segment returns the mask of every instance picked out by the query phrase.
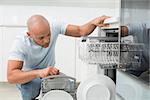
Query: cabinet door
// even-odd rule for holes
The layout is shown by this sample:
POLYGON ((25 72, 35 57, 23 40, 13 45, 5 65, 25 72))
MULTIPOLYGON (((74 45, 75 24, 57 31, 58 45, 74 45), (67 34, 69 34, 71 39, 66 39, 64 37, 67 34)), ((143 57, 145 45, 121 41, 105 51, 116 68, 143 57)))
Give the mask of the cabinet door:
POLYGON ((2 72, 3 72, 2 67, 3 63, 2 65, 2 47, 3 49, 2 41, 2 28, 0 28, 0 81, 2 81, 2 72))
POLYGON ((60 72, 66 73, 65 74, 70 76, 75 77, 75 39, 72 37, 65 36, 63 35, 59 35, 58 39, 57 40, 55 51, 56 58, 56 62, 55 66, 60 69, 60 72))
POLYGON ((3 38, 2 41, 2 57, 3 61, 2 59, 3 64, 1 69, 2 71, 1 80, 3 81, 7 81, 7 61, 8 53, 10 49, 13 42, 14 41, 17 34, 20 34, 25 31, 26 28, 24 27, 3 27, 2 30, 3 37, 1 38, 3 38))

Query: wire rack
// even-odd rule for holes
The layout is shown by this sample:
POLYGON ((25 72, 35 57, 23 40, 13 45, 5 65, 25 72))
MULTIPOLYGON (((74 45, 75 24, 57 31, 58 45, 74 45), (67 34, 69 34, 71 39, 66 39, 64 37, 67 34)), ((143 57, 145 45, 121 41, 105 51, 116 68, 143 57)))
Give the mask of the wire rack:
POLYGON ((83 61, 89 64, 98 64, 102 67, 101 68, 113 69, 111 68, 123 68, 128 66, 129 65, 133 65, 137 67, 141 64, 141 58, 143 50, 143 44, 141 43, 130 43, 130 44, 115 42, 111 42, 107 40, 108 41, 101 41, 101 39, 93 38, 88 38, 88 39, 83 41, 83 40, 79 42, 79 58, 83 61))
POLYGON ((61 90, 65 91, 71 95, 74 99, 75 100, 76 100, 76 87, 77 89, 76 85, 77 87, 76 83, 76 79, 65 75, 66 74, 60 74, 62 75, 57 75, 49 76, 45 78, 42 79, 42 81, 40 95, 41 100, 45 93, 46 93, 53 90, 61 90))

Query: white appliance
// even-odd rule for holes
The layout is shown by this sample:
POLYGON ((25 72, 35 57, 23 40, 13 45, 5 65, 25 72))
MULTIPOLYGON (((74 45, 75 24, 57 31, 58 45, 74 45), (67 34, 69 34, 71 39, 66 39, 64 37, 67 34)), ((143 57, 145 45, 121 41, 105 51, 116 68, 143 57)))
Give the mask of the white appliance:
POLYGON ((141 55, 143 44, 127 43, 120 43, 120 38, 119 27, 119 19, 118 21, 114 18, 112 18, 107 20, 106 19, 105 23, 110 23, 111 25, 111 27, 104 27, 99 30, 101 30, 100 32, 105 32, 105 35, 102 36, 99 32, 99 37, 94 37, 88 36, 90 37, 84 37, 81 41, 79 45, 79 55, 80 59, 86 63, 93 65, 97 65, 97 73, 91 77, 87 78, 87 80, 83 81, 79 86, 77 90, 77 100, 116 100, 116 93, 115 88, 116 76, 112 77, 116 72, 115 70, 118 69, 123 69, 130 64, 134 64, 136 65, 140 64, 141 60, 141 55), (100 69, 103 69, 107 71, 108 73, 105 75, 100 74, 100 69))

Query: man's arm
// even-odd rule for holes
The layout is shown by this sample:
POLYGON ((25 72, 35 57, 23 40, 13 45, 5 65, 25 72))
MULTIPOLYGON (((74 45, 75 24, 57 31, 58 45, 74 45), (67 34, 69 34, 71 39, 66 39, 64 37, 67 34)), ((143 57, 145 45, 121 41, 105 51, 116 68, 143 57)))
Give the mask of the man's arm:
POLYGON ((23 71, 21 70, 23 65, 23 61, 10 60, 8 61, 7 76, 8 82, 14 84, 18 83, 21 84, 26 83, 36 78, 41 78, 45 77, 49 75, 55 75, 59 73, 59 69, 58 71, 57 69, 52 67, 48 67, 44 69, 35 70, 29 71, 23 71))
POLYGON ((109 18, 111 18, 107 16, 103 16, 101 17, 95 18, 95 19, 85 24, 80 26, 74 25, 68 25, 66 31, 65 35, 76 37, 84 36, 88 35, 94 31, 94 30, 97 26, 101 27, 108 26, 108 25, 103 23, 105 19, 109 18))

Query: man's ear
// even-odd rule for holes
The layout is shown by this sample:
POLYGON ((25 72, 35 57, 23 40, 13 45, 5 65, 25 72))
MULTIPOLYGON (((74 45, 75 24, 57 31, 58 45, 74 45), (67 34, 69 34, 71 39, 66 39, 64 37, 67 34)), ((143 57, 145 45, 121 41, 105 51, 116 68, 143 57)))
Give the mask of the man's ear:
POLYGON ((28 32, 26 32, 29 37, 31 37, 31 34, 28 32))

